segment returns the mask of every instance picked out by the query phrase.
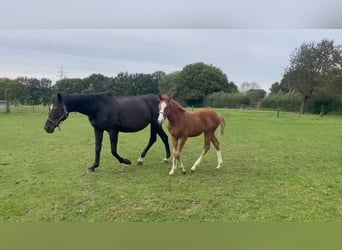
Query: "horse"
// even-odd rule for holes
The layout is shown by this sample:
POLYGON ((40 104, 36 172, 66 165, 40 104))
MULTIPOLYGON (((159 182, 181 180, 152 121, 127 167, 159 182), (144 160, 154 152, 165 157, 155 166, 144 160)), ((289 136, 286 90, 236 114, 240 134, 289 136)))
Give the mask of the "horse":
POLYGON ((212 142, 217 152, 218 164, 216 168, 220 169, 223 162, 219 142, 215 135, 216 130, 220 125, 220 132, 222 136, 224 134, 225 122, 224 117, 218 114, 210 108, 190 112, 186 111, 179 103, 170 96, 164 95, 159 95, 159 114, 158 121, 161 125, 165 119, 168 118, 168 130, 172 136, 173 152, 173 156, 172 167, 169 173, 172 177, 177 166, 178 161, 184 175, 186 172, 180 157, 182 149, 188 137, 194 137, 204 133, 204 147, 202 153, 193 165, 190 172, 194 172, 199 164, 201 163, 203 156, 207 153, 210 148, 210 142, 212 142))
POLYGON ((112 155, 121 163, 126 164, 131 164, 131 161, 120 156, 117 151, 118 136, 119 132, 136 132, 142 130, 150 123, 150 137, 147 145, 142 152, 138 160, 139 165, 143 164, 144 158, 151 146, 155 143, 157 133, 165 146, 166 156, 163 161, 166 163, 171 154, 167 135, 158 121, 158 106, 159 100, 158 95, 150 94, 126 97, 122 96, 116 96, 109 92, 101 92, 103 93, 81 94, 65 94, 58 93, 52 100, 47 119, 44 128, 47 133, 53 133, 56 127, 60 128, 60 123, 67 119, 70 112, 78 112, 88 116, 89 122, 94 127, 95 143, 95 160, 92 166, 88 168, 89 172, 94 172, 100 163, 100 156, 104 131, 108 132, 110 139, 112 155))

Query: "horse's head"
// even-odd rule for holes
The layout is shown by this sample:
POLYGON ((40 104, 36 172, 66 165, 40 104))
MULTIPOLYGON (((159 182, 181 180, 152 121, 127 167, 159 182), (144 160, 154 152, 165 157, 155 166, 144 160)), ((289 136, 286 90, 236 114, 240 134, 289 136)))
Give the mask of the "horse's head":
POLYGON ((67 119, 68 115, 65 104, 64 104, 62 96, 59 92, 56 97, 53 98, 49 109, 48 117, 45 124, 44 128, 47 133, 53 133, 55 128, 57 127, 59 128, 60 123, 66 119, 67 119))
POLYGON ((159 95, 159 99, 158 112, 159 110, 158 123, 160 124, 164 123, 163 122, 166 118, 170 111, 170 104, 172 97, 167 95, 159 95))

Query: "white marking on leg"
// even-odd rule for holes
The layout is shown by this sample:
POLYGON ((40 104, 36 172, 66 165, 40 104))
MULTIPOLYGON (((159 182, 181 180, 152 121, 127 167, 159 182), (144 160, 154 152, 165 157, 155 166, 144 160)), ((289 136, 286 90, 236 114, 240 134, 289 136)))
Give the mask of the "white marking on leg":
POLYGON ((138 160, 138 165, 143 165, 144 160, 145 159, 140 156, 138 160))
POLYGON ((180 158, 180 166, 183 174, 187 173, 186 172, 185 168, 184 168, 182 160, 180 158))
POLYGON ((217 150, 218 164, 216 168, 219 169, 220 169, 222 164, 223 164, 222 155, 220 150, 217 150))
POLYGON ((164 158, 161 163, 168 163, 168 158, 164 158))
POLYGON ((200 165, 201 162, 204 154, 204 149, 201 154, 194 164, 193 165, 191 169, 191 171, 195 171, 197 166, 200 165))
POLYGON ((169 175, 173 175, 175 170, 177 167, 177 160, 174 156, 173 159, 173 160, 171 169, 169 173, 169 175))

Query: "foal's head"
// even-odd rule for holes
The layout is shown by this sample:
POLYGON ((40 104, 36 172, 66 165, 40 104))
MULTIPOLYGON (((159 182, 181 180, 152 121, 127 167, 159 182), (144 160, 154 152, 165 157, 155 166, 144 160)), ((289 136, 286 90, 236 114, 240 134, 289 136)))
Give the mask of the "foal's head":
POLYGON ((170 111, 170 103, 172 98, 171 96, 163 95, 159 95, 159 103, 158 107, 159 111, 158 122, 160 124, 164 123, 163 122, 166 118, 170 111))
POLYGON ((53 98, 49 109, 48 117, 45 124, 44 128, 47 133, 53 133, 55 128, 57 127, 59 128, 60 123, 66 119, 67 119, 68 115, 65 105, 63 101, 62 95, 58 93, 56 97, 53 98))

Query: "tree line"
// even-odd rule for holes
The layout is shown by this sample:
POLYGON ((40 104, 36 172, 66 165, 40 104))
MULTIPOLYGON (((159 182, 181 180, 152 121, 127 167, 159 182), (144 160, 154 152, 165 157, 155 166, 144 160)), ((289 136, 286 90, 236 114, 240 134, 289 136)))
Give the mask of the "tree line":
POLYGON ((188 105, 201 106, 205 97, 209 94, 220 91, 229 92, 237 92, 237 87, 233 82, 229 82, 227 76, 219 68, 200 62, 185 66, 182 71, 168 74, 161 71, 157 71, 151 74, 121 72, 114 77, 110 77, 99 74, 93 74, 85 78, 67 78, 59 80, 53 86, 51 80, 45 78, 41 79, 22 77, 12 80, 5 78, 0 78, 0 96, 13 102, 32 105, 45 104, 51 99, 52 95, 59 92, 67 94, 76 93, 93 93, 97 92, 110 91, 117 95, 140 95, 150 93, 156 94, 161 93, 168 93, 173 95, 188 105))
POLYGON ((46 104, 56 92, 68 93, 88 93, 110 91, 118 95, 137 95, 149 93, 168 93, 172 95, 185 105, 194 106, 230 107, 259 107, 290 111, 320 113, 333 111, 342 113, 342 45, 337 45, 331 40, 325 39, 318 43, 303 43, 300 47, 296 48, 290 56, 289 64, 285 69, 281 80, 272 84, 268 94, 255 83, 244 82, 239 88, 234 82, 228 80, 227 75, 220 69, 212 65, 200 62, 187 65, 181 70, 167 74, 161 71, 157 71, 151 74, 121 72, 114 77, 110 77, 99 74, 93 74, 85 78, 67 78, 59 80, 53 86, 51 80, 45 78, 39 79, 22 77, 12 80, 5 78, 0 78, 0 98, 4 98, 16 103, 35 105, 40 104, 46 104))

